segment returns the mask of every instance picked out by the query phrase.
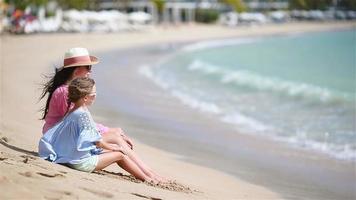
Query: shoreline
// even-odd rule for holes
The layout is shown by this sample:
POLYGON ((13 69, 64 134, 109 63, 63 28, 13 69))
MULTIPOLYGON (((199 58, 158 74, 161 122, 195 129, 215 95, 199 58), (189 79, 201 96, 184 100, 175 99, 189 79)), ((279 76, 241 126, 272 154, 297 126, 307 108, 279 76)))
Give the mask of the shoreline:
MULTIPOLYGON (((0 168, 2 172, 13 169, 9 174, 0 173, 0 182, 6 189, 6 193, 0 195, 8 198, 26 194, 29 198, 41 197, 53 194, 54 188, 70 192, 70 194, 78 198, 92 198, 94 193, 108 196, 112 195, 118 198, 138 198, 138 194, 148 197, 175 199, 179 198, 210 199, 233 198, 256 199, 266 198, 273 199, 288 198, 270 190, 261 184, 252 184, 248 181, 234 178, 218 171, 180 161, 183 157, 164 152, 160 146, 154 145, 155 149, 141 143, 140 137, 148 137, 156 132, 167 133, 168 128, 152 121, 146 121, 145 116, 136 116, 129 112, 132 107, 119 113, 113 113, 99 103, 94 114, 98 122, 105 121, 117 127, 117 121, 110 121, 110 117, 115 118, 130 135, 134 133, 133 137, 138 140, 137 147, 139 154, 155 169, 165 175, 174 177, 181 183, 201 192, 197 194, 182 194, 158 189, 126 181, 122 181, 112 180, 105 176, 88 175, 59 166, 54 166, 47 162, 36 159, 24 162, 20 154, 2 145, 0 149, 2 158, 13 165, 20 165, 14 169, 0 161, 0 168), (42 170, 55 177, 51 179, 39 176, 36 171, 42 170), (77 185, 84 186, 87 190, 77 192, 69 189, 77 185), (100 184, 92 185, 84 178, 100 180, 100 184), (203 173, 212 177, 199 177, 203 173), (111 185, 119 184, 118 190, 111 185), (13 158, 8 158, 7 154, 12 154, 13 158), (109 191, 110 194, 104 193, 99 191, 109 191), (90 186, 90 193, 86 188, 90 186), (225 188, 220 188, 223 183, 225 188), (49 187, 48 183, 54 184, 49 187), (34 188, 34 184, 39 186, 34 188), (117 192, 121 196, 116 196, 117 192)), ((22 36, 1 36, 3 60, 1 64, 2 72, 1 80, 2 112, 3 120, 0 127, 1 137, 6 137, 8 144, 29 151, 37 151, 37 141, 40 136, 41 121, 38 120, 38 106, 36 102, 39 95, 38 84, 41 79, 39 74, 51 72, 52 68, 47 66, 56 58, 60 58, 65 50, 73 46, 86 46, 91 53, 100 55, 106 52, 114 52, 118 49, 125 52, 127 47, 135 48, 162 43, 170 44, 178 42, 190 42, 196 40, 235 36, 239 37, 249 31, 244 30, 235 32, 223 27, 214 27, 198 26, 188 28, 192 35, 182 37, 182 29, 174 30, 164 30, 158 29, 148 33, 108 34, 65 34, 22 36), (24 54, 16 54, 19 52, 27 52, 24 54), (20 68, 23 73, 18 74, 20 68)), ((134 98, 139 89, 149 96, 157 92, 164 92, 152 84, 135 75, 135 69, 128 67, 118 67, 111 72, 105 72, 114 74, 116 69, 124 73, 117 77, 124 83, 132 83, 129 88, 121 84, 111 93, 118 94, 127 94, 127 99, 118 99, 117 104, 144 100, 134 98)), ((175 120, 182 124, 201 115, 185 110, 184 105, 181 111, 162 109, 157 111, 165 116, 170 115, 176 117, 175 120)), ((96 70, 98 75, 107 69, 106 64, 113 62, 117 65, 125 66, 130 62, 129 58, 118 59, 114 54, 100 56, 102 62, 96 70)), ((161 106, 173 98, 164 95, 161 99, 146 99, 145 103, 156 108, 161 106)), ((189 126, 193 124, 194 130, 199 130, 199 126, 204 125, 209 118, 202 121, 190 121, 189 126)), ((153 138, 149 144, 161 143, 165 138, 153 138)), ((167 106, 177 106, 178 101, 174 100, 167 106)), ((353 22, 343 26, 356 26, 353 22)), ((145 107, 144 113, 153 111, 145 107)), ((67 196, 68 192, 55 195, 67 196)), ((256 34, 257 30, 253 29, 251 34, 256 34)), ((213 130, 220 128, 208 126, 213 130)), ((275 31, 282 32, 277 27, 275 31)), ((208 137, 214 137, 210 133, 208 137)), ((257 176, 252 172, 251 176, 257 176)), ((289 27, 294 25, 285 25, 289 27)), ((293 27, 297 29, 302 27, 293 27)), ((336 27, 327 27, 331 29, 336 27)), ((178 146, 174 148, 182 148, 178 146)), ((113 170, 110 166, 109 170, 113 170)))
MULTIPOLYGON (((338 161, 317 152, 312 152, 302 149, 296 149, 278 141, 271 141, 251 135, 240 134, 227 125, 214 121, 214 117, 208 116, 201 117, 202 113, 184 105, 177 99, 148 79, 143 81, 138 73, 141 58, 143 63, 149 63, 156 58, 143 59, 144 55, 152 51, 150 45, 145 52, 143 47, 103 53, 101 56, 108 60, 115 57, 127 58, 134 61, 132 64, 125 62, 125 66, 109 62, 105 63, 105 67, 110 67, 110 73, 105 74, 101 71, 97 72, 103 77, 98 77, 100 81, 113 78, 127 82, 127 80, 135 80, 135 94, 124 88, 108 88, 116 104, 109 100, 101 102, 106 107, 113 108, 108 112, 103 108, 95 110, 101 116, 112 116, 113 119, 106 122, 113 125, 120 123, 125 127, 128 132, 141 141, 152 146, 156 146, 167 151, 183 155, 181 159, 199 165, 208 166, 228 173, 238 178, 254 184, 261 185, 276 192, 286 198, 295 198, 300 197, 318 199, 350 198, 352 194, 352 186, 354 181, 352 173, 353 166, 351 162, 338 161), (210 139, 217 140, 217 135, 224 133, 229 138, 238 138, 237 147, 244 152, 232 161, 230 157, 222 158, 225 154, 219 150, 219 146, 215 147, 205 140, 196 140, 207 134, 210 139), (141 130, 138 126, 149 127, 157 133, 151 133, 147 137, 145 130, 141 130), (305 187, 312 187, 315 191, 304 191, 305 187), (343 177, 341 179, 330 181, 333 176, 343 177), (215 162, 208 162, 200 157, 213 160, 215 162), (226 163, 224 168, 215 163, 226 163), (207 157, 209 152, 218 156, 207 157), (273 176, 278 176, 280 181, 273 180, 273 176), (210 149, 204 148, 204 144, 209 144, 210 149), (209 128, 200 128, 209 124, 209 128), (119 117, 122 112, 125 118, 119 117), (292 177, 297 173, 300 177, 292 177), (153 105, 149 102, 155 99, 153 105), (202 132, 205 134, 198 134, 194 132, 202 132), (351 179, 345 178, 351 174, 351 179), (118 114, 112 110, 119 110, 118 114), (312 153, 306 157, 307 152, 312 153), (134 52, 134 56, 128 56, 134 52), (197 128, 196 123, 201 124, 197 128), (303 165, 308 166, 304 170, 303 165), (255 147, 252 151, 250 146, 255 147), (295 188, 294 184, 300 185, 295 188), (177 145, 182 147, 177 149, 177 145), (347 173, 342 173, 346 169, 347 173), (335 191, 340 191, 336 195, 335 191)), ((98 88, 104 97, 109 94, 104 93, 104 88, 98 88)), ((114 82, 107 82, 103 85, 115 85, 114 82)), ((165 57, 157 53, 161 60, 165 57)), ((183 44, 170 44, 177 47, 183 44)), ((156 52, 160 50, 152 50, 156 52)), ((162 54, 170 54, 166 52, 162 54)), ((118 81, 116 85, 121 83, 118 81)))
MULTIPOLYGON (((145 63, 139 64, 138 70, 139 74, 149 79, 166 92, 169 93, 176 98, 179 99, 181 104, 185 104, 193 110, 202 114, 214 114, 214 112, 210 110, 206 110, 205 109, 195 105, 200 102, 185 102, 185 100, 171 93, 173 92, 164 88, 166 87, 165 83, 157 79, 159 77, 152 76, 150 69, 154 68, 158 65, 164 61, 183 53, 188 53, 191 51, 193 52, 197 50, 206 50, 212 48, 220 47, 233 46, 242 44, 260 42, 265 39, 276 38, 283 38, 297 35, 300 36, 313 34, 318 33, 338 32, 343 31, 355 31, 356 27, 348 28, 344 28, 335 30, 326 30, 309 32, 291 33, 273 34, 266 36, 249 36, 234 38, 234 37, 214 39, 208 40, 200 40, 188 42, 174 43, 169 44, 173 52, 167 56, 163 56, 158 63, 151 63, 149 64, 145 63)), ((325 156, 338 162, 352 163, 355 162, 355 157, 348 156, 351 152, 346 152, 347 155, 342 154, 338 154, 338 152, 330 150, 323 151, 320 149, 313 146, 314 145, 320 147, 322 143, 315 142, 308 146, 301 147, 299 144, 289 140, 289 138, 280 137, 272 135, 274 136, 261 136, 266 138, 268 140, 272 140, 276 142, 281 142, 289 145, 291 149, 297 149, 316 154, 320 154, 321 156, 325 156)), ((216 116, 219 120, 223 123, 230 124, 232 123, 226 122, 216 116)), ((252 133, 253 137, 258 135, 252 133)), ((160 51, 158 46, 156 51, 160 51)), ((143 46, 139 48, 146 48, 143 46)), ((152 47, 146 47, 147 49, 152 47)), ((214 104, 211 106, 215 106, 214 104)))

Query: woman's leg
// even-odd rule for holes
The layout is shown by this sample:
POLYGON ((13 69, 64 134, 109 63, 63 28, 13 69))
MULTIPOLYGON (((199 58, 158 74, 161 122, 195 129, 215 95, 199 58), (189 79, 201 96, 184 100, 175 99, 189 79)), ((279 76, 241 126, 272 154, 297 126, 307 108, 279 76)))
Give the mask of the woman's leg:
POLYGON ((152 179, 145 175, 137 165, 126 156, 124 155, 120 152, 109 152, 98 155, 99 159, 96 167, 95 170, 99 170, 104 168, 110 165, 115 162, 121 167, 128 172, 137 178, 143 181, 152 181, 150 180, 152 179))

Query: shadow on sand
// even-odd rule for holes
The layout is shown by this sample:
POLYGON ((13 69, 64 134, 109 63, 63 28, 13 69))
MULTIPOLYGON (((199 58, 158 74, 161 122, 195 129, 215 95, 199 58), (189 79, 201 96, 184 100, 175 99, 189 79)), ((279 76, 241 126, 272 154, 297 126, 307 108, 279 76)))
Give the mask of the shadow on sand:
POLYGON ((20 152, 25 154, 34 156, 38 156, 38 153, 33 151, 31 151, 24 149, 11 145, 7 143, 8 141, 9 140, 5 137, 2 137, 0 140, 0 144, 1 144, 6 147, 15 151, 20 152))

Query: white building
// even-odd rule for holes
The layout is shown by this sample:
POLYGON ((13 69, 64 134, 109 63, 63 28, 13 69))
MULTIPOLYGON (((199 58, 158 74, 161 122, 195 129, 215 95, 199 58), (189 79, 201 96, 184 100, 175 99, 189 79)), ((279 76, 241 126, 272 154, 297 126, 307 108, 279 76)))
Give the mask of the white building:
MULTIPOLYGON (((191 22, 195 21, 195 10, 199 8, 213 8, 218 9, 223 6, 216 0, 202 0, 198 1, 192 0, 167 0, 164 6, 164 10, 162 14, 163 20, 164 22, 175 23, 191 22)), ((98 5, 100 9, 117 9, 123 11, 141 11, 146 12, 152 15, 155 22, 158 22, 159 18, 158 12, 156 8, 152 2, 147 0, 134 0, 130 1, 114 0, 101 0, 98 5)))
POLYGON ((288 9, 289 5, 289 0, 281 0, 271 1, 271 2, 267 0, 244 0, 246 6, 250 11, 254 11, 271 10, 283 10, 288 9))
MULTIPOLYGON (((215 9, 226 12, 233 9, 226 5, 221 3, 217 0, 166 0, 164 7, 163 15, 161 19, 162 21, 177 24, 187 22, 191 22, 195 21, 195 13, 196 9, 202 8, 207 9, 215 9)), ((98 0, 98 5, 99 9, 117 9, 123 11, 141 11, 149 13, 153 16, 153 21, 157 23, 159 19, 158 12, 156 8, 150 0, 98 0)), ((242 0, 250 11, 273 10, 287 9, 289 5, 288 0, 281 0, 270 2, 267 0, 242 0)))

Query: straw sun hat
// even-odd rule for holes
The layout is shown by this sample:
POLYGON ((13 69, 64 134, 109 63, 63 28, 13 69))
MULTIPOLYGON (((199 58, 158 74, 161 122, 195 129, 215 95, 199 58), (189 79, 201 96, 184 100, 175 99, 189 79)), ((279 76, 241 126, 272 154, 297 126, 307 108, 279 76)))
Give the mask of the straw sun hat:
POLYGON ((70 67, 82 66, 93 65, 99 63, 99 61, 97 57, 89 55, 88 49, 80 47, 75 47, 77 48, 72 48, 65 52, 64 58, 63 65, 60 69, 62 69, 70 67))

